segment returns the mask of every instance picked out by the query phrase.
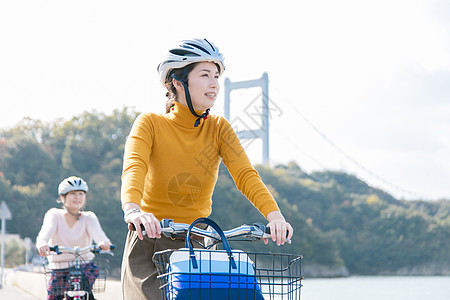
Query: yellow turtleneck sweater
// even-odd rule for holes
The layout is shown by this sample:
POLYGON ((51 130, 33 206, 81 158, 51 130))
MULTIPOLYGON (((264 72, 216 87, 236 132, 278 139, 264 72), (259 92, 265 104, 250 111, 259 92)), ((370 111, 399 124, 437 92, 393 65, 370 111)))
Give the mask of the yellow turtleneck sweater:
POLYGON ((202 120, 198 127, 194 127, 196 117, 191 114, 188 108, 176 102, 170 113, 162 115, 151 113, 141 114, 136 120, 132 128, 125 147, 121 195, 122 205, 131 202, 140 205, 142 211, 153 213, 159 220, 163 218, 172 219, 176 222, 189 224, 197 218, 210 216, 213 190, 217 180, 220 160, 226 165, 238 188, 254 205, 265 217, 270 212, 279 209, 274 199, 251 164, 233 129, 227 120, 219 116, 210 115, 207 120, 202 120))

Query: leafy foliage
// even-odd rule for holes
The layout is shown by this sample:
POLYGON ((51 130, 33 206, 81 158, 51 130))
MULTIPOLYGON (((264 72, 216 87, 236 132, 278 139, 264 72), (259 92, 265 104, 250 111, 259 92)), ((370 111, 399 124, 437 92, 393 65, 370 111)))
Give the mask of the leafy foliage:
MULTIPOLYGON (((272 243, 268 245, 240 243, 234 247, 254 251, 292 252, 303 254, 305 262, 333 266, 346 266, 351 273, 362 274, 394 273, 398 270, 426 264, 450 266, 450 201, 444 200, 434 202, 416 201, 400 201, 381 190, 371 187, 354 176, 341 172, 324 171, 307 174, 295 162, 270 168, 257 166, 258 172, 276 199, 287 220, 294 226, 295 234, 291 245, 278 247, 272 243)), ((68 121, 58 120, 52 123, 44 123, 37 120, 26 119, 10 130, 0 130, 0 200, 6 201, 14 217, 6 223, 9 232, 34 239, 37 235, 42 223, 43 216, 48 209, 56 206, 56 188, 61 179, 71 175, 81 176, 87 180, 90 188, 86 209, 96 212, 105 231, 117 248, 112 264, 119 269, 127 230, 122 218, 120 195, 122 157, 126 137, 137 114, 133 109, 125 108, 108 115, 95 112, 85 112, 68 121)), ((237 189, 225 166, 221 165, 217 184, 213 196, 213 212, 211 216, 225 229, 251 222, 265 222, 265 219, 237 189)))
POLYGON ((134 110, 127 108, 113 111, 112 115, 99 114, 95 112, 86 112, 65 122, 61 120, 49 124, 29 119, 25 119, 15 127, 9 130, 0 131, 0 198, 5 200, 13 215, 12 220, 8 221, 7 228, 12 233, 18 233, 23 237, 36 237, 42 224, 44 214, 49 208, 60 206, 56 203, 58 183, 64 178, 73 175, 84 177, 90 186, 86 208, 96 213, 106 233, 117 247, 117 254, 112 258, 112 262, 116 267, 120 266, 121 255, 127 230, 122 218, 120 199, 120 182, 123 151, 126 137, 137 114, 134 110))
MULTIPOLYGON (((11 238, 7 240, 5 240, 5 267, 10 268, 11 268, 24 263, 25 259, 25 245, 24 241, 16 238, 11 238)), ((0 256, 1 254, 1 247, 0 249, 0 256)))
MULTIPOLYGON (((413 201, 399 201, 383 191, 371 187, 355 177, 341 172, 317 172, 312 174, 305 181, 305 175, 298 166, 278 166, 273 170, 260 167, 260 172, 265 182, 272 185, 277 191, 281 198, 289 199, 289 203, 299 208, 299 212, 309 221, 317 232, 324 232, 337 244, 338 252, 351 274, 392 274, 401 269, 411 269, 417 266, 430 265, 443 265, 450 269, 450 254, 447 250, 450 242, 449 209, 450 201, 444 200, 435 202, 413 201), (278 174, 278 178, 274 178, 273 173, 278 174)), ((323 263, 327 261, 322 257, 318 260, 314 254, 311 259, 323 263)))

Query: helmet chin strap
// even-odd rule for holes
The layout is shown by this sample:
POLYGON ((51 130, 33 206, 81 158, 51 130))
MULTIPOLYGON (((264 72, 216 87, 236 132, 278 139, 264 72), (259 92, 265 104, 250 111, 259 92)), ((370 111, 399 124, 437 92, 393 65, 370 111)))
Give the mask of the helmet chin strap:
POLYGON ((75 217, 76 217, 77 220, 79 220, 81 216, 81 210, 80 210, 76 213, 72 213, 64 204, 64 207, 69 214, 75 217))
MULTIPOLYGON (((187 79, 182 80, 178 78, 175 74, 172 74, 171 77, 181 82, 184 88, 185 92, 185 96, 188 107, 190 111, 194 116, 198 117, 194 124, 194 127, 198 127, 200 123, 201 119, 206 119, 208 118, 210 109, 208 108, 203 114, 199 115, 194 110, 189 91, 187 79)), ((187 78, 187 74, 183 74, 183 78, 187 78)))
POLYGON ((65 203, 65 202, 64 200, 63 205, 64 209, 71 215, 75 217, 76 217, 77 220, 79 220, 81 216, 81 211, 84 207, 80 209, 77 213, 72 213, 68 208, 65 203))

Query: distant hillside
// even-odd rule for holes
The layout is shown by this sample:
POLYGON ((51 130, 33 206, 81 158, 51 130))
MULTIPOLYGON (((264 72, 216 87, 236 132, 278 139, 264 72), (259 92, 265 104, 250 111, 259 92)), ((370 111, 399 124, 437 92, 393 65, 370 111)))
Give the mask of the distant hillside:
MULTIPOLYGON (((434 202, 397 200, 385 192, 371 187, 356 177, 345 173, 329 171, 305 174, 297 164, 292 163, 286 166, 278 166, 273 169, 259 168, 260 173, 265 182, 273 187, 281 199, 288 199, 287 202, 297 208, 299 214, 306 219, 312 230, 326 234, 337 246, 337 252, 351 274, 450 274, 450 203, 449 199, 434 202)), ((323 263, 312 254, 311 259, 315 263, 323 263)))
MULTIPOLYGON (((312 276, 335 276, 351 274, 450 274, 450 200, 430 202, 397 200, 382 190, 371 187, 356 177, 345 173, 330 171, 306 173, 295 162, 270 168, 257 167, 261 176, 277 200, 285 216, 294 225, 295 233, 292 244, 282 247, 258 244, 237 244, 233 247, 262 251, 292 252, 304 255, 305 272, 312 276)), ((122 219, 120 199, 120 181, 124 143, 137 112, 127 108, 108 115, 92 112, 86 112, 68 121, 58 120, 52 123, 44 123, 38 120, 25 119, 22 123, 9 130, 0 130, 0 200, 6 201, 14 217, 6 223, 8 231, 34 240, 40 228, 44 214, 51 207, 56 207, 56 188, 61 178, 75 174, 84 177, 91 185, 86 208, 96 212, 107 234, 118 247, 112 262, 115 267, 119 268, 127 229, 122 219)), ((222 164, 213 197, 213 218, 225 229, 247 223, 265 220, 242 195, 236 188, 226 168, 222 164)))

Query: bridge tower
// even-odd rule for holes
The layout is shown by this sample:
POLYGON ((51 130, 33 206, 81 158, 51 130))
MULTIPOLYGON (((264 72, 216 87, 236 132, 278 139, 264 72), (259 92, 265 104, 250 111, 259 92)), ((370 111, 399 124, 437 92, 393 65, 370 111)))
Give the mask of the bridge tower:
POLYGON ((225 78, 224 86, 225 88, 225 96, 224 103, 225 101, 224 114, 226 119, 231 123, 230 108, 231 103, 230 94, 232 90, 241 89, 245 89, 255 87, 260 87, 262 91, 262 107, 260 115, 261 117, 261 127, 256 129, 248 129, 236 132, 240 140, 247 139, 253 139, 258 138, 262 139, 263 144, 262 149, 262 156, 263 164, 267 166, 269 163, 269 109, 268 86, 268 75, 265 71, 260 79, 235 82, 231 82, 229 78, 225 78))

